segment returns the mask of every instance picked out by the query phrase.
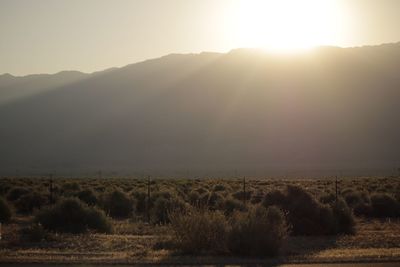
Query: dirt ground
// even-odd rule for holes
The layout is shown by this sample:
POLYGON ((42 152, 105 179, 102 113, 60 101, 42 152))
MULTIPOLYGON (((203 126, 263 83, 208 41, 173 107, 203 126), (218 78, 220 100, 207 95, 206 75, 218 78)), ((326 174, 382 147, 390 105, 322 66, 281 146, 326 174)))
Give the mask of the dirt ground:
POLYGON ((114 221, 114 234, 109 235, 89 233, 77 235, 67 234, 52 234, 46 241, 34 242, 21 241, 19 234, 19 229, 29 222, 30 218, 24 217, 16 217, 11 223, 2 227, 2 239, 0 243, 0 263, 79 263, 126 264, 131 263, 154 264, 189 264, 193 263, 214 264, 239 264, 243 262, 274 262, 291 263, 314 262, 367 262, 400 261, 400 220, 377 220, 357 219, 357 234, 348 236, 324 237, 289 237, 281 257, 273 259, 246 259, 227 256, 202 256, 180 255, 168 245, 171 239, 169 227, 148 225, 141 223, 135 223, 128 220, 120 221, 114 221))

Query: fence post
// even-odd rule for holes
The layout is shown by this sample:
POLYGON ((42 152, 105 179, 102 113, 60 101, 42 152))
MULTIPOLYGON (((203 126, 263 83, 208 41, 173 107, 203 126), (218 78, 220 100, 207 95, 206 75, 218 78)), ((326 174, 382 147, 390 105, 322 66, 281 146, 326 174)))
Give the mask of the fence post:
POLYGON ((50 198, 50 204, 53 204, 54 200, 53 195, 53 174, 51 173, 49 174, 50 182, 49 186, 50 198))
POLYGON ((246 180, 244 175, 243 180, 243 202, 245 206, 246 204, 246 180))
POLYGON ((338 198, 338 177, 336 174, 335 187, 335 201, 337 204, 338 198))
POLYGON ((148 176, 147 187, 147 195, 146 210, 147 220, 149 224, 150 222, 150 193, 151 195, 150 186, 150 178, 151 180, 150 176, 148 176))

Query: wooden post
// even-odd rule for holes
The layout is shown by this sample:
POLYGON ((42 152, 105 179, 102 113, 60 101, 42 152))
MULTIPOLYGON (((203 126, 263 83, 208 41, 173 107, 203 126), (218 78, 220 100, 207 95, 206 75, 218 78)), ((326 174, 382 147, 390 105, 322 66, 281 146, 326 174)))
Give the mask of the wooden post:
POLYGON ((336 175, 335 186, 335 202, 339 201, 338 200, 338 178, 336 175))
POLYGON ((244 175, 243 180, 243 202, 245 206, 246 204, 246 180, 244 175))
POLYGON ((54 200, 53 195, 53 175, 51 172, 49 175, 50 179, 49 189, 50 197, 49 195, 50 199, 50 204, 53 204, 54 200))
POLYGON ((150 222, 150 196, 151 198, 150 183, 151 179, 149 175, 148 177, 147 188, 147 195, 146 210, 147 220, 149 224, 150 222))

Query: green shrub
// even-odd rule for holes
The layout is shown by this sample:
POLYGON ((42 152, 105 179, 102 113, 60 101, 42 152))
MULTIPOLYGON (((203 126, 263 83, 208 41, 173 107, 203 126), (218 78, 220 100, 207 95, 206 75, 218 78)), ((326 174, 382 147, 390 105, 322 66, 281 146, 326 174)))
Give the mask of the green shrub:
POLYGON ((264 195, 262 191, 257 191, 254 195, 253 193, 250 203, 253 204, 258 204, 262 202, 264 198, 264 195))
POLYGON ((133 214, 135 204, 133 199, 128 196, 130 195, 128 195, 122 191, 118 190, 115 190, 110 193, 104 195, 102 201, 102 205, 107 214, 114 218, 127 218, 132 216, 133 214))
POLYGON ((163 196, 159 196, 155 201, 151 210, 151 218, 154 223, 160 223, 164 224, 170 222, 169 217, 169 213, 170 213, 174 211, 181 211, 185 209, 185 203, 180 199, 176 197, 173 197, 167 198, 163 196))
POLYGON ((227 198, 229 199, 226 199, 223 205, 224 214, 229 216, 230 215, 234 213, 232 212, 239 211, 244 211, 246 210, 246 206, 242 203, 244 202, 231 198, 227 198))
POLYGON ((4 223, 9 221, 10 220, 12 215, 12 211, 9 205, 6 200, 0 197, 0 223, 4 223))
POLYGON ((37 192, 32 192, 22 196, 15 202, 15 206, 18 212, 27 214, 28 213, 32 213, 34 209, 39 209, 48 202, 48 197, 37 192))
POLYGON ((10 189, 7 194, 7 200, 10 201, 15 201, 21 197, 22 196, 29 193, 30 192, 27 188, 21 187, 14 187, 10 189))
POLYGON ((278 206, 282 205, 286 199, 286 196, 282 191, 278 190, 275 190, 268 192, 265 196, 263 200, 263 206, 265 206, 265 207, 277 205, 278 206))
POLYGON ((81 190, 81 189, 80 185, 76 182, 67 182, 62 185, 61 190, 64 194, 73 194, 73 193, 81 190))
POLYGON ((180 211, 171 212, 169 217, 170 217, 171 224, 177 248, 186 253, 193 253, 197 254, 207 252, 217 254, 226 252, 226 245, 228 230, 228 224, 224 215, 218 211, 210 211, 206 209, 196 209, 192 208, 184 212, 180 211))
POLYGON ((398 201, 393 197, 387 194, 382 193, 378 193, 371 196, 371 200, 372 212, 375 217, 396 217, 400 216, 400 206, 398 201))
POLYGON ((339 199, 336 203, 332 204, 333 217, 335 224, 334 223, 334 228, 331 232, 337 234, 335 233, 354 234, 355 232, 355 222, 354 217, 351 210, 347 205, 345 201, 341 199, 339 199))
POLYGON ((335 202, 336 200, 336 195, 333 193, 326 193, 322 195, 321 195, 320 199, 319 199, 321 203, 326 204, 331 204, 335 202))
POLYGON ((112 225, 110 220, 103 211, 95 207, 90 207, 89 205, 86 209, 85 220, 88 228, 91 229, 95 230, 102 233, 111 233, 112 231, 112 225))
POLYGON ((346 202, 349 207, 353 208, 364 203, 369 204, 370 202, 369 195, 365 192, 355 191, 351 191, 344 194, 344 198, 346 202))
POLYGON ((353 209, 353 211, 356 216, 360 216, 371 217, 373 216, 373 209, 371 205, 372 204, 362 203, 358 203, 353 209))
POLYGON ((220 194, 216 192, 212 192, 209 196, 207 203, 207 206, 211 209, 219 209, 222 205, 223 207, 224 200, 225 200, 223 196, 220 194))
POLYGON ((221 184, 218 184, 214 186, 213 191, 225 191, 226 189, 226 187, 225 186, 221 184))
POLYGON ((9 179, 1 179, 0 182, 0 196, 4 196, 10 189, 11 188, 10 181, 7 180, 9 179))
POLYGON ((210 197, 211 194, 207 191, 207 192, 200 194, 198 201, 198 206, 201 207, 208 207, 208 201, 210 197))
POLYGON ((232 227, 228 237, 228 247, 231 252, 236 255, 255 256, 274 256, 278 254, 287 236, 288 230, 283 213, 277 208, 272 206, 267 209, 261 206, 250 209, 249 212, 239 212, 234 215, 232 219, 232 227))
POLYGON ((197 191, 193 191, 189 193, 188 197, 189 203, 193 206, 197 206, 199 205, 200 195, 197 191))
POLYGON ((198 188, 195 190, 195 191, 199 193, 201 195, 205 194, 203 193, 208 193, 208 190, 206 188, 202 187, 198 188))
POLYGON ((41 210, 35 217, 35 222, 41 224, 46 229, 57 232, 78 233, 84 232, 89 229, 95 230, 99 232, 107 233, 111 232, 111 224, 109 220, 103 212, 95 207, 91 207, 76 198, 67 198, 59 201, 53 206, 41 210))
MULTIPOLYGON (((287 213, 287 218, 292 230, 292 235, 325 235, 343 233, 350 233, 349 229, 354 227, 352 219, 346 217, 349 225, 345 226, 346 220, 340 217, 344 215, 340 211, 343 210, 343 213, 347 212, 348 208, 345 202, 340 203, 340 210, 338 211, 333 209, 336 202, 326 205, 319 202, 309 193, 299 186, 287 186, 286 191, 285 192, 273 191, 267 194, 262 204, 266 207, 273 205, 276 205, 287 213)), ((351 209, 349 215, 352 217, 351 209)))
POLYGON ((144 214, 146 212, 147 200, 147 193, 142 191, 135 191, 131 193, 131 194, 136 203, 136 209, 135 211, 140 214, 144 214))
POLYGON ((250 200, 252 195, 252 191, 247 191, 245 192, 241 190, 242 191, 238 191, 232 194, 232 197, 238 200, 243 201, 245 200, 248 201, 250 200))
POLYGON ((398 186, 395 192, 395 198, 399 203, 400 201, 400 186, 398 186))
POLYGON ((89 205, 97 205, 98 203, 98 199, 96 195, 93 191, 94 190, 89 189, 86 189, 79 191, 76 195, 79 199, 89 205))

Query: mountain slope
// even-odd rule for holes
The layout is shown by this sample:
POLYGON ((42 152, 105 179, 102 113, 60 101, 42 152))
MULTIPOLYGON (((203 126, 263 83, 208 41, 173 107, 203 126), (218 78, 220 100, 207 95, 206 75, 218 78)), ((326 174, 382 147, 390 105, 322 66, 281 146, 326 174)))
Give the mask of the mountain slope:
POLYGON ((63 80, 53 75, 41 77, 39 82, 21 82, 23 78, 16 78, 11 85, 0 78, 0 97, 5 100, 12 92, 23 88, 24 93, 8 101, 0 101, 0 167, 5 172, 18 168, 25 171, 56 169, 60 171, 88 169, 157 171, 192 170, 202 171, 237 170, 243 173, 254 171, 264 174, 301 170, 342 170, 355 169, 366 170, 377 169, 392 170, 399 162, 400 110, 400 44, 392 44, 373 47, 349 48, 322 47, 304 55, 268 55, 255 50, 239 49, 226 54, 208 53, 184 55, 172 55, 94 74, 78 74, 63 80), (43 82, 50 77, 58 83, 43 82))

